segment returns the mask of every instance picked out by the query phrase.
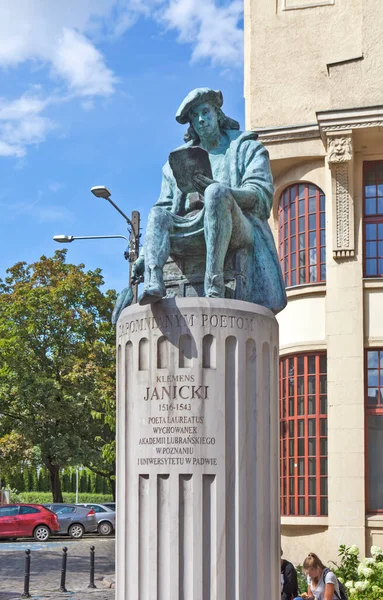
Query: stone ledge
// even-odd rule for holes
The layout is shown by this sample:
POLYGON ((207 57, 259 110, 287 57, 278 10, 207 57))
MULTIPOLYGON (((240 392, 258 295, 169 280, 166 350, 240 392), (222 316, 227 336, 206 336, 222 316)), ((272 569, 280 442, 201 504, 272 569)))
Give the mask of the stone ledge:
POLYGON ((373 288, 383 289, 383 277, 378 277, 380 278, 364 278, 363 281, 363 289, 375 289, 373 288))
POLYGON ((366 527, 377 529, 378 528, 379 529, 383 528, 383 514, 376 514, 372 515, 366 515, 366 522, 365 520, 366 527))
POLYGON ((315 340, 311 341, 296 342, 280 346, 279 355, 283 356, 300 352, 309 352, 316 351, 327 350, 327 346, 326 341, 322 340, 315 340))
POLYGON ((329 521, 328 517, 319 517, 311 516, 313 517, 305 516, 292 516, 286 517, 281 517, 281 525, 284 526, 303 526, 301 525, 308 526, 322 526, 326 527, 329 525, 329 521))
POLYGON ((287 299, 303 296, 310 295, 326 295, 326 283, 315 283, 311 284, 303 284, 292 287, 286 288, 287 299))

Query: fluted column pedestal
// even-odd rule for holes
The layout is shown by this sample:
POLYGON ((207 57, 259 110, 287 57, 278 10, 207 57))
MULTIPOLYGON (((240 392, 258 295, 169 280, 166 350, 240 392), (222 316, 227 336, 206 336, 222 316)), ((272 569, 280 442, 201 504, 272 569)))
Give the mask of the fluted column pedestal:
POLYGON ((239 301, 193 297, 168 299, 151 306, 133 305, 123 312, 117 326, 118 354, 117 470, 117 529, 116 600, 276 600, 280 595, 279 483, 278 457, 279 429, 278 406, 278 326, 272 312, 257 305, 239 301))

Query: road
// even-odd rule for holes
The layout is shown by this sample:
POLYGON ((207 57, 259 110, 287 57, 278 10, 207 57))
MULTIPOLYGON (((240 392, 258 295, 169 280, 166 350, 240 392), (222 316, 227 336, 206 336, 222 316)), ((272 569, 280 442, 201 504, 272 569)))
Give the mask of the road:
POLYGON ((99 600, 112 600, 114 596, 114 590, 106 590, 101 581, 102 577, 114 575, 115 555, 115 542, 114 537, 103 537, 90 535, 78 540, 73 540, 67 537, 54 537, 45 543, 39 543, 29 539, 20 539, 14 542, 0 541, 0 600, 13 600, 22 594, 24 587, 25 550, 29 548, 31 552, 31 569, 30 592, 33 598, 40 599, 62 597, 57 592, 60 587, 62 550, 65 545, 68 549, 66 588, 71 594, 65 595, 73 600, 82 600, 84 596, 99 600), (98 590, 88 590, 89 579, 90 551, 90 545, 95 545, 95 581, 98 590))

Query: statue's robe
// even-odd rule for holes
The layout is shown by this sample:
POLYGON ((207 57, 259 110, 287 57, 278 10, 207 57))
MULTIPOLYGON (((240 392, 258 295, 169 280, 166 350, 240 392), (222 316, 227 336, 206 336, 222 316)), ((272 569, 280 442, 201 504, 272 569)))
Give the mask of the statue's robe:
MULTIPOLYGON (((225 130, 231 142, 225 154, 224 171, 219 183, 230 188, 245 189, 254 194, 254 206, 250 209, 242 209, 243 215, 251 222, 254 238, 253 247, 249 249, 246 270, 246 283, 242 300, 259 304, 268 308, 277 313, 285 307, 287 301, 284 284, 274 240, 268 221, 272 209, 273 197, 273 183, 267 150, 257 139, 257 134, 253 132, 242 132, 235 130, 225 130)), ((203 249, 204 209, 188 215, 188 195, 181 192, 178 188, 168 161, 163 167, 161 193, 156 205, 166 208, 173 215, 173 229, 170 236, 171 252, 179 253, 188 247, 191 254, 203 249)), ((191 146, 193 142, 188 142, 184 147, 191 146)))

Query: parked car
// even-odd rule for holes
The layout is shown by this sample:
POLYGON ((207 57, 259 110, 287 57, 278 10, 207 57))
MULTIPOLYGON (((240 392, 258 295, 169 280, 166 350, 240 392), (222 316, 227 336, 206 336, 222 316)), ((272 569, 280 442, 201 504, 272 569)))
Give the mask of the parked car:
POLYGON ((109 508, 115 512, 116 510, 116 503, 114 502, 106 502, 102 504, 104 506, 108 508, 109 508))
POLYGON ((85 533, 97 532, 98 523, 94 509, 73 504, 57 503, 43 505, 54 512, 57 516, 60 528, 59 534, 68 535, 73 538, 78 539, 82 538, 85 533))
POLYGON ((88 503, 80 504, 78 506, 84 506, 89 508, 93 508, 95 512, 98 525, 97 530, 100 535, 110 535, 115 529, 115 523, 116 515, 115 511, 102 504, 88 503))
POLYGON ((5 538, 34 537, 35 540, 41 542, 47 541, 52 534, 57 534, 60 528, 57 516, 50 510, 42 505, 34 504, 24 504, 19 503, 0 506, 0 537, 5 538))

